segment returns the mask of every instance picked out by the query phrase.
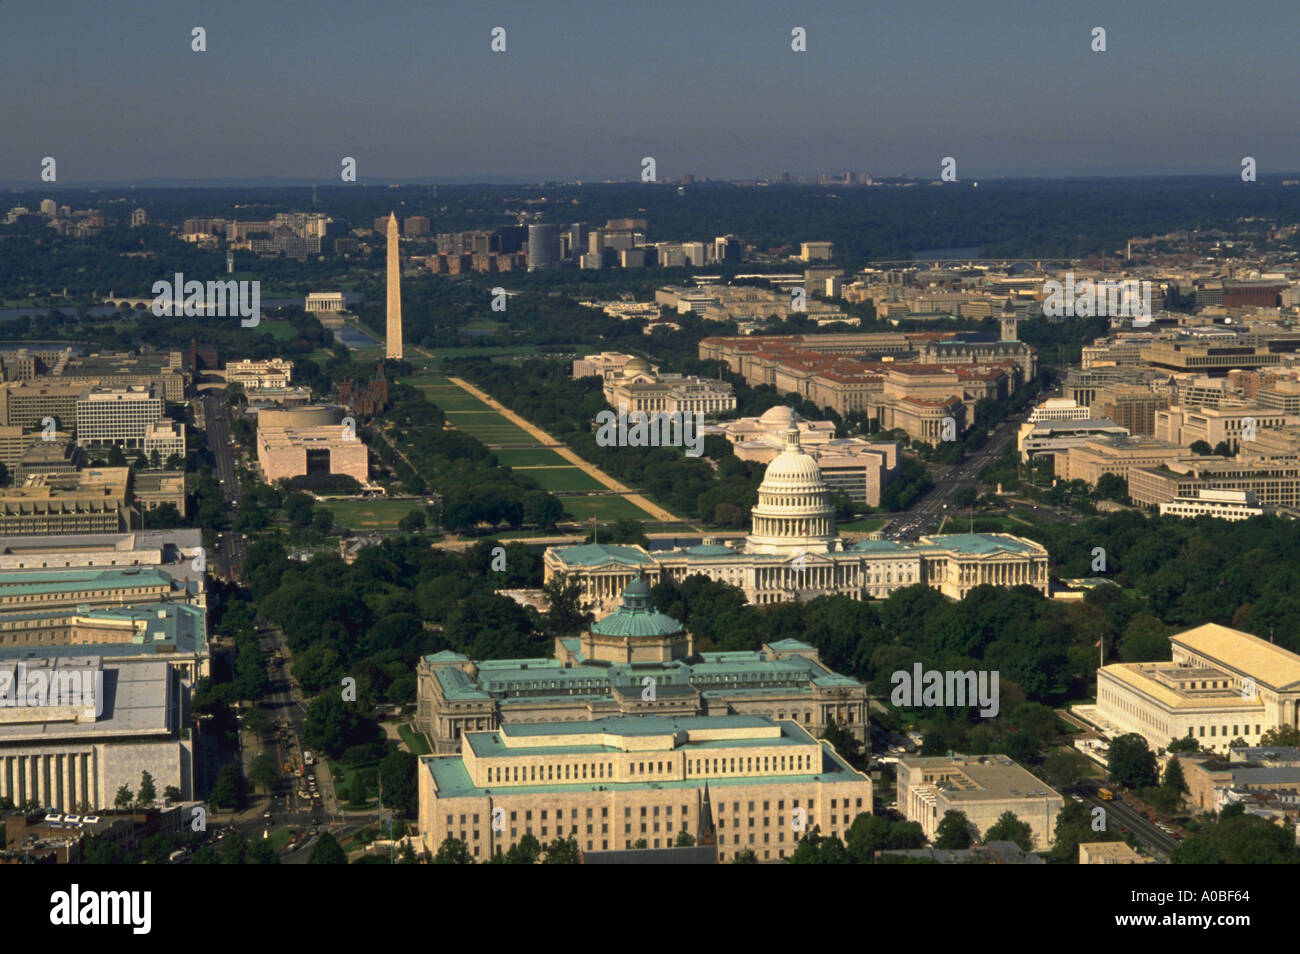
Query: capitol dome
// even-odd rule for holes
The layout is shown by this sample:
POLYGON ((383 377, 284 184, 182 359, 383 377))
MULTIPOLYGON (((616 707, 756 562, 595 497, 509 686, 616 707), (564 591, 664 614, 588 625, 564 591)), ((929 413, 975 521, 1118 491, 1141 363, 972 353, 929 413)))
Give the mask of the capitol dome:
POLYGON ((752 531, 748 538, 747 549, 750 553, 787 554, 829 552, 836 538, 834 512, 829 489, 814 458, 801 449, 798 427, 792 418, 785 432, 785 449, 769 463, 758 491, 758 502, 752 512, 752 531))

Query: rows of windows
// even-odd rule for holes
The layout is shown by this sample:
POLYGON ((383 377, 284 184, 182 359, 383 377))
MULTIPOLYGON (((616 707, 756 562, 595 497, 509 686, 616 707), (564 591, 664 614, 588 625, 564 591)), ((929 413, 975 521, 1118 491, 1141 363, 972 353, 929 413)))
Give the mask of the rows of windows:
MULTIPOLYGON (((566 763, 489 766, 487 772, 488 783, 571 781, 615 779, 613 762, 566 763)), ((818 757, 812 753, 795 755, 701 758, 686 760, 687 775, 754 774, 776 772, 810 772, 816 767, 818 757)), ((675 760, 630 761, 627 765, 627 777, 676 775, 675 760)))

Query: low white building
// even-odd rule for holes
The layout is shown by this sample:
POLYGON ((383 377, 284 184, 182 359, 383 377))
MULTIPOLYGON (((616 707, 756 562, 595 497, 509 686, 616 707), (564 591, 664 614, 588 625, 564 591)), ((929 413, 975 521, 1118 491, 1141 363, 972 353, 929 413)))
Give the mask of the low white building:
POLYGON ((343 292, 312 292, 306 297, 304 310, 310 313, 321 312, 340 312, 346 309, 343 292))
POLYGON ((168 419, 162 419, 147 426, 144 435, 143 451, 147 459, 151 457, 156 450, 163 464, 173 455, 184 458, 186 454, 186 441, 184 424, 168 419))
POLYGON ((961 812, 982 838, 998 821, 1004 812, 1009 811, 1032 828, 1035 850, 1046 850, 1052 842, 1057 816, 1064 806, 1064 798, 1022 767, 1004 755, 968 756, 955 754, 947 757, 900 758, 896 767, 897 788, 899 809, 907 820, 919 823, 927 839, 933 839, 947 811, 961 812))
POLYGON ((1254 491, 1230 489, 1197 489, 1194 496, 1179 496, 1170 501, 1159 503, 1159 513, 1163 516, 1168 515, 1187 518, 1206 515, 1230 521, 1240 521, 1269 512, 1272 508, 1259 505, 1254 491))
POLYGON ((1059 397, 1061 398, 1050 398, 1034 408, 1027 420, 1030 424, 1048 421, 1075 421, 1088 419, 1091 415, 1090 409, 1071 398, 1059 397))

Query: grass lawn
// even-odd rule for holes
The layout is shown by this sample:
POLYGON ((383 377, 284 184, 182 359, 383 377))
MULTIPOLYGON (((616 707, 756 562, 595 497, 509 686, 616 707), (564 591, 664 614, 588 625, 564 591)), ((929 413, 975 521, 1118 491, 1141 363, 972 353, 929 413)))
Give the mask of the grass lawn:
POLYGON ((539 448, 537 449, 520 449, 502 450, 494 452, 500 464, 514 468, 532 466, 568 466, 569 462, 554 451, 547 449, 539 448))
POLYGON ((597 480, 575 466, 566 467, 524 469, 515 471, 520 475, 525 475, 537 481, 542 489, 553 492, 594 491, 606 489, 597 480))
POLYGON ((353 529, 395 528, 400 520, 413 509, 423 509, 423 503, 415 500, 395 500, 376 499, 372 500, 355 500, 323 501, 318 505, 330 511, 338 524, 353 529))
POLYGON ((843 530, 857 532, 874 532, 879 530, 887 523, 887 519, 875 518, 865 518, 838 525, 838 529, 843 530))
POLYGON ((489 409, 485 408, 481 411, 449 411, 445 409, 448 422, 490 446, 494 444, 517 444, 526 446, 538 446, 538 440, 489 409))
POLYGON ((270 334, 278 341, 290 340, 298 334, 297 330, 289 321, 261 321, 258 326, 258 331, 263 331, 270 334))
POLYGON ((585 497, 564 498, 560 500, 566 511, 573 519, 582 521, 594 516, 600 521, 611 521, 622 519, 645 520, 649 515, 638 507, 621 497, 615 496, 585 497))
POLYGON ((398 734, 412 754, 419 756, 430 754, 432 750, 429 742, 424 733, 416 731, 412 725, 404 723, 398 727, 398 734))

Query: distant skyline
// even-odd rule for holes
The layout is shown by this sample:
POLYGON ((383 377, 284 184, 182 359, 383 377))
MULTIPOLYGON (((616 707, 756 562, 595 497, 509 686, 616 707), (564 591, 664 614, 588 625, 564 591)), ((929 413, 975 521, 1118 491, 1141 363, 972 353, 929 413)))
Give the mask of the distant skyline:
POLYGON ((6 0, 0 4, 0 184, 39 189, 41 158, 56 158, 59 185, 289 181, 339 184, 342 157, 356 158, 358 181, 518 182, 636 180, 643 156, 655 157, 658 178, 742 179, 854 170, 877 176, 937 177, 942 157, 955 157, 958 178, 1239 173, 1242 157, 1255 157, 1261 179, 1300 169, 1300 130, 1291 119, 1298 76, 1292 49, 1300 8, 1286 0, 1243 3, 1106 0, 1082 6, 1014 0, 901 4, 892 9, 856 2, 658 2, 615 4, 317 0, 141 2, 6 0), (793 27, 806 29, 807 53, 790 50, 793 27), (205 28, 207 52, 191 51, 193 27, 205 28), (1092 29, 1105 28, 1107 52, 1092 52, 1092 29), (491 51, 493 27, 506 30, 506 52, 491 51))

